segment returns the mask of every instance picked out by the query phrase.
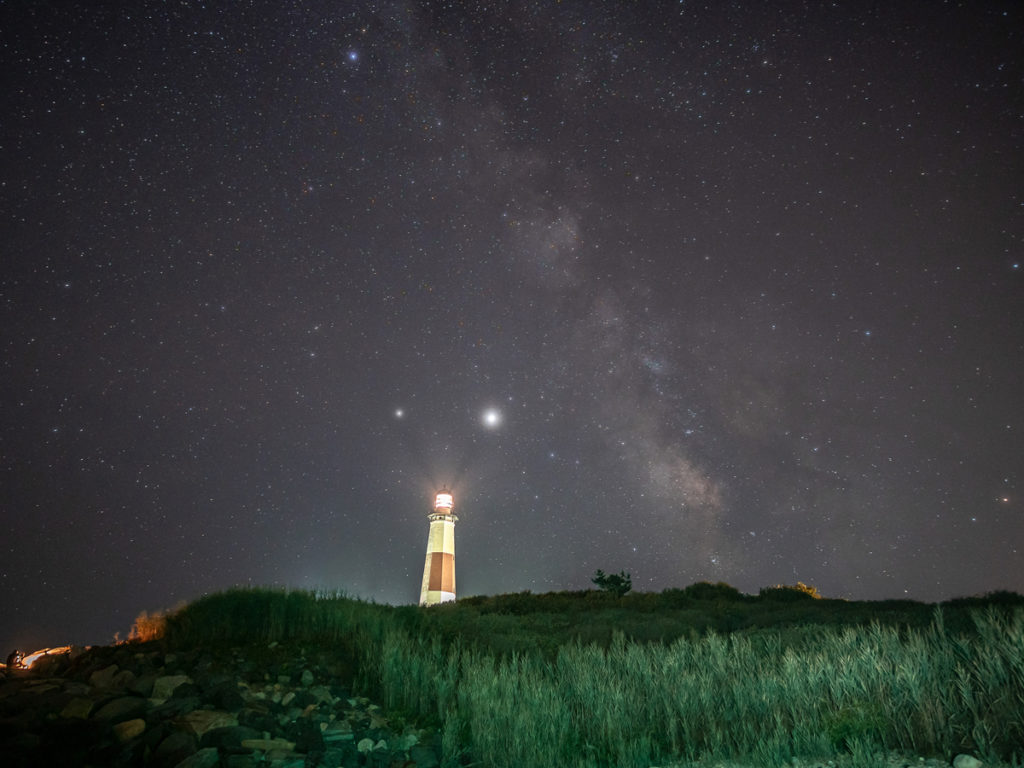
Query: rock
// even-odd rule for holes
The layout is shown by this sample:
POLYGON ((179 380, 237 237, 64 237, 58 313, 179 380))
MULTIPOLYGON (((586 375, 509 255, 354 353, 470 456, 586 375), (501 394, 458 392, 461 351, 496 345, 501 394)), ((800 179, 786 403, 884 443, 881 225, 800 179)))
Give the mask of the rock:
POLYGON ((243 739, 240 745, 245 748, 259 750, 268 752, 274 750, 281 750, 289 752, 294 751, 295 743, 283 739, 243 739))
POLYGON ((160 742, 154 753, 156 764, 164 766, 176 766, 187 757, 193 754, 197 751, 196 739, 191 734, 181 730, 174 730, 160 742))
POLYGON ((354 739, 353 730, 351 724, 346 720, 337 720, 331 723, 322 723, 321 726, 323 741, 327 743, 342 741, 350 741, 354 739))
POLYGON ((171 699, 182 698, 201 698, 201 691, 198 685, 193 682, 184 682, 176 687, 171 695, 171 699))
MULTIPOLYGON (((192 697, 187 698, 175 698, 169 699, 151 708, 147 716, 151 720, 165 720, 171 718, 182 716, 199 708, 200 704, 198 698, 192 697)), ((151 699, 150 701, 162 701, 158 699, 151 699)))
POLYGON ((167 699, 171 697, 175 689, 180 685, 192 682, 191 678, 186 675, 171 675, 157 678, 153 684, 151 698, 158 699, 167 699))
POLYGON ((228 711, 236 711, 242 708, 244 704, 243 698, 236 684, 230 681, 224 681, 215 685, 207 691, 204 697, 204 701, 216 709, 228 711))
POLYGON ((64 718, 78 718, 83 719, 88 717, 93 707, 93 700, 83 697, 76 697, 69 700, 60 713, 60 716, 64 718))
POLYGON ((327 749, 324 753, 321 764, 325 766, 336 766, 340 768, 357 768, 360 764, 360 757, 356 749, 354 744, 348 743, 344 748, 334 747, 327 749))
POLYGON ((958 754, 954 759, 952 764, 954 768, 980 768, 983 764, 981 761, 974 757, 966 754, 958 754))
POLYGON ((321 685, 310 687, 308 694, 313 697, 314 700, 319 703, 335 704, 337 700, 330 692, 328 687, 321 685))
POLYGON ((195 735, 200 738, 207 732, 216 728, 239 725, 235 716, 227 712, 212 710, 195 710, 178 717, 176 722, 195 735))
POLYGON ((136 738, 144 733, 146 729, 146 724, 144 720, 140 718, 136 718, 118 723, 113 727, 114 736, 119 742, 124 743, 136 738))
POLYGON ((250 708, 246 708, 238 713, 239 723, 241 725, 250 727, 258 731, 272 732, 276 727, 276 719, 270 714, 265 711, 250 708))
POLYGON ((213 768, 219 764, 219 754, 217 748, 209 748, 201 749, 178 763, 174 768, 213 768))
POLYGON ((234 748, 241 748, 243 740, 259 739, 261 734, 254 729, 239 725, 234 726, 225 726, 209 730, 203 736, 200 743, 200 747, 234 748))
POLYGON ((65 693, 71 696, 84 697, 90 696, 93 692, 93 688, 86 683, 78 681, 66 681, 63 689, 65 693))
POLYGON ((150 768, 305 768, 369 768, 414 767, 409 753, 414 749, 426 768, 437 768, 438 746, 424 747, 417 742, 420 732, 409 728, 401 736, 389 730, 387 713, 364 697, 351 697, 350 679, 324 653, 316 657, 299 649, 278 647, 275 659, 260 657, 261 649, 226 649, 186 651, 172 655, 128 645, 96 649, 74 663, 63 665, 53 677, 28 672, 0 677, 0 768, 28 766, 144 765, 150 768))
POLYGON ((155 681, 159 676, 154 673, 148 673, 137 677, 126 689, 131 692, 147 698, 151 698, 155 681))
MULTIPOLYGON (((305 768, 306 761, 304 756, 283 750, 273 750, 264 754, 265 764, 270 768, 305 768)), ((319 763, 313 763, 315 766, 319 763)))
POLYGON ((111 681, 110 688, 123 691, 130 690, 131 686, 135 681, 136 677, 134 673, 128 669, 122 669, 115 674, 111 681))
POLYGON ((318 724, 306 718, 299 718, 286 732, 287 737, 295 741, 295 751, 306 754, 323 752, 324 746, 324 740, 318 724))
POLYGON ((418 739, 416 735, 411 733, 407 733, 394 741, 393 745, 394 749, 404 752, 409 751, 412 747, 418 743, 418 739))
POLYGON ((93 687, 101 690, 110 688, 113 680, 119 669, 117 665, 113 664, 102 669, 94 671, 89 678, 89 684, 93 687))
POLYGON ((64 654, 49 655, 38 658, 32 665, 32 670, 34 674, 46 676, 54 676, 60 673, 61 669, 67 665, 67 656, 64 654))
POLYGON ((105 721, 112 723, 118 723, 145 715, 147 707, 147 700, 136 696, 122 696, 108 702, 99 708, 93 715, 94 719, 105 721))

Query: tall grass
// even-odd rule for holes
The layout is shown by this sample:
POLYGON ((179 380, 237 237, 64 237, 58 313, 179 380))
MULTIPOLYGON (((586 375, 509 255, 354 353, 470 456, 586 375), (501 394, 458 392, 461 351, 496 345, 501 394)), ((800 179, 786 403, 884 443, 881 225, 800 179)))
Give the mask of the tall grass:
MULTIPOLYGON (((247 589, 204 599, 167 618, 167 640, 178 643, 289 640, 332 644, 359 656, 361 683, 387 704, 441 728, 446 759, 453 765, 463 756, 492 766, 646 766, 671 760, 728 759, 775 765, 793 757, 827 759, 843 753, 866 765, 881 750, 947 757, 968 750, 986 759, 1024 759, 1024 610, 1010 605, 971 612, 972 631, 950 631, 943 612, 936 609, 929 627, 913 628, 872 624, 858 627, 820 626, 805 632, 759 630, 726 634, 710 631, 663 642, 638 642, 619 632, 602 645, 577 639, 563 643, 552 653, 543 639, 492 648, 450 630, 445 612, 378 606, 349 599, 247 589)), ((512 638, 513 624, 502 618, 503 633, 512 638)))

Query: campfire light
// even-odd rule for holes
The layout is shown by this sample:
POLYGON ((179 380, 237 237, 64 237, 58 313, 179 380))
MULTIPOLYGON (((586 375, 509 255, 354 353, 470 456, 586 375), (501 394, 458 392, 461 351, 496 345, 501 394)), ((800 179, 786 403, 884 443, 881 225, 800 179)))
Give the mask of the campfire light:
POLYGON ((21 661, 22 668, 29 668, 39 659, 46 656, 59 655, 69 653, 73 647, 69 646, 50 648, 39 650, 23 657, 21 661))

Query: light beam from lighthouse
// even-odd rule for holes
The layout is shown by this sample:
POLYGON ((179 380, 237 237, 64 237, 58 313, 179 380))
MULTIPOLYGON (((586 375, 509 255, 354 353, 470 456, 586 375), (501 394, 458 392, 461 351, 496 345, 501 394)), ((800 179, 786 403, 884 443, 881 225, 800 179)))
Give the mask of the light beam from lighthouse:
POLYGON ((453 496, 446 487, 436 494, 433 511, 428 515, 430 523, 419 605, 427 606, 455 600, 456 596, 455 577, 455 551, 454 530, 457 517, 454 513, 453 496))

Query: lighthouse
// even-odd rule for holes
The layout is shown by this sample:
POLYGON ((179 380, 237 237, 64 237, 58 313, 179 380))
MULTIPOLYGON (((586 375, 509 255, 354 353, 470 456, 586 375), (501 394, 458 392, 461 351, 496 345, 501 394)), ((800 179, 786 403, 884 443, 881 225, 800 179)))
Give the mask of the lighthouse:
POLYGON ((430 524, 419 604, 425 606, 455 600, 455 561, 454 528, 457 518, 454 513, 453 496, 446 487, 436 494, 433 510, 428 515, 430 524))

